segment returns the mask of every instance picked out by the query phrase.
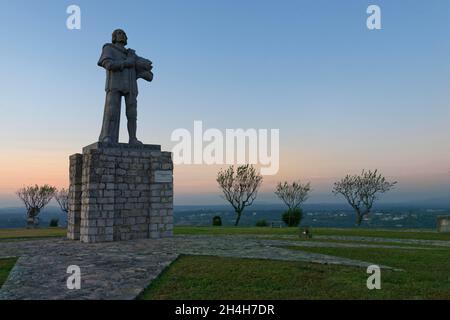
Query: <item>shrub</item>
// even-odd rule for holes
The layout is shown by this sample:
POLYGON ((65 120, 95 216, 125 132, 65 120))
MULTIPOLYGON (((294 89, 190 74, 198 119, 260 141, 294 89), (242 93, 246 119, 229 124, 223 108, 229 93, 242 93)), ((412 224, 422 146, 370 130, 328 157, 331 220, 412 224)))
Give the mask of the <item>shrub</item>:
POLYGON ((49 225, 49 227, 58 227, 59 221, 59 219, 53 218, 55 219, 51 219, 49 225))
POLYGON ((212 221, 212 225, 215 226, 222 226, 222 221, 220 216, 214 216, 212 221))
POLYGON ((264 220, 260 220, 256 222, 256 227, 267 227, 268 225, 267 221, 263 219, 264 220))
POLYGON ((284 212, 282 216, 282 219, 285 224, 289 227, 295 227, 299 225, 301 221, 303 216, 303 212, 301 208, 297 208, 295 209, 290 209, 284 212))

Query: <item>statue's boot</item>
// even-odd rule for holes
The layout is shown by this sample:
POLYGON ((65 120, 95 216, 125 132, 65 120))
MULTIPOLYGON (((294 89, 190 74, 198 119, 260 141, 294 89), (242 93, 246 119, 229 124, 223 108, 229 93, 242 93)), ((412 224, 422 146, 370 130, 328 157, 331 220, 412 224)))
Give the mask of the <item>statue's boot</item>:
POLYGON ((135 119, 129 119, 127 124, 129 136, 129 144, 136 145, 142 145, 143 143, 136 138, 137 124, 137 120, 135 119))
POLYGON ((99 142, 101 142, 108 145, 113 145, 118 144, 114 142, 112 138, 108 137, 106 137, 104 138, 99 142))
POLYGON ((130 138, 129 140, 129 144, 134 145, 143 145, 143 143, 136 138, 130 138))

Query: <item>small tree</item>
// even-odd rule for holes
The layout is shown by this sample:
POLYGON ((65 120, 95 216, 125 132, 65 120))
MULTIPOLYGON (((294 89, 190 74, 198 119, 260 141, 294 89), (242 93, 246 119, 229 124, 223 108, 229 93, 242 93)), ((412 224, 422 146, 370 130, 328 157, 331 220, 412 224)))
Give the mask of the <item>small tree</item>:
POLYGON ((258 189, 262 183, 263 178, 256 170, 253 166, 247 164, 240 166, 235 170, 234 165, 225 170, 220 170, 217 176, 216 182, 217 181, 224 194, 224 198, 233 206, 236 216, 235 227, 239 224, 242 213, 246 207, 251 206, 256 197, 258 189))
POLYGON ((62 188, 55 192, 55 198, 59 205, 62 211, 66 213, 67 214, 69 210, 68 197, 69 199, 69 190, 64 188, 62 188))
POLYGON ((56 191, 56 188, 48 185, 40 186, 36 185, 20 188, 16 193, 20 199, 24 202, 27 212, 27 227, 35 227, 38 222, 37 218, 42 208, 46 206, 50 201, 53 197, 56 191))
POLYGON ((300 222, 302 218, 301 210, 297 210, 301 204, 307 200, 309 192, 311 191, 311 186, 310 182, 303 184, 299 181, 295 181, 290 184, 287 182, 282 183, 278 183, 275 193, 283 202, 287 205, 288 209, 283 215, 283 221, 287 216, 287 221, 285 221, 288 226, 297 226, 300 222), (295 213, 297 218, 297 213, 300 213, 298 222, 293 223, 294 215, 295 213))
POLYGON ((361 175, 348 175, 344 178, 334 184, 333 192, 335 195, 339 194, 343 195, 352 208, 356 211, 356 224, 357 226, 361 225, 362 219, 366 216, 368 216, 378 195, 379 194, 388 192, 397 182, 395 181, 391 182, 387 181, 385 177, 378 173, 378 170, 372 171, 367 171, 363 170, 361 175))

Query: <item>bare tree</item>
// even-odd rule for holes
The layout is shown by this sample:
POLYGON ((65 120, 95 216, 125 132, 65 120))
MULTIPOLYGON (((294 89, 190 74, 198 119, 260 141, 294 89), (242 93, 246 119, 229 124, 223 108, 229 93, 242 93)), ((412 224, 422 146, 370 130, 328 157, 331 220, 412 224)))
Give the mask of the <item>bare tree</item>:
POLYGON ((235 222, 235 226, 237 226, 240 220, 242 213, 246 207, 251 205, 257 196, 257 192, 261 184, 263 179, 253 166, 247 164, 240 166, 235 170, 234 165, 225 170, 220 170, 217 176, 216 182, 217 181, 224 194, 224 197, 233 207, 237 216, 235 222))
POLYGON ((301 204, 307 200, 309 192, 311 191, 311 186, 310 182, 303 184, 299 181, 295 181, 290 184, 286 181, 283 183, 279 182, 276 188, 275 194, 288 206, 288 224, 290 227, 291 223, 292 215, 294 210, 298 209, 301 204))
POLYGON ((64 188, 61 188, 55 192, 55 198, 58 203, 60 207, 63 212, 68 213, 69 209, 68 199, 69 197, 69 190, 64 188))
POLYGON ((290 209, 296 209, 304 202, 308 199, 308 195, 311 189, 310 182, 303 184, 299 181, 296 181, 291 184, 287 182, 282 183, 278 183, 275 193, 288 207, 290 209))
POLYGON ((335 195, 339 194, 343 195, 352 208, 356 211, 356 225, 360 225, 363 218, 369 214, 378 195, 379 194, 388 192, 398 182, 394 181, 392 182, 385 180, 387 179, 377 172, 379 170, 371 171, 367 171, 363 170, 361 175, 348 175, 344 178, 334 184, 333 192, 335 195))
POLYGON ((56 188, 48 185, 40 186, 36 185, 20 188, 16 193, 20 199, 24 202, 27 212, 27 227, 35 227, 38 222, 37 218, 42 208, 48 204, 55 194, 56 188))

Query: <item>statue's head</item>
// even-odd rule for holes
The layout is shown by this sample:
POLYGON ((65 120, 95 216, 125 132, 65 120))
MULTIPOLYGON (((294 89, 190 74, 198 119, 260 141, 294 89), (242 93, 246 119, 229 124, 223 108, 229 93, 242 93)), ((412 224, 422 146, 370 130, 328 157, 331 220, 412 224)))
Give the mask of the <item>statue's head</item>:
POLYGON ((118 43, 122 43, 125 47, 127 44, 127 38, 128 40, 126 33, 121 29, 117 29, 113 31, 112 36, 112 42, 113 44, 118 43))

